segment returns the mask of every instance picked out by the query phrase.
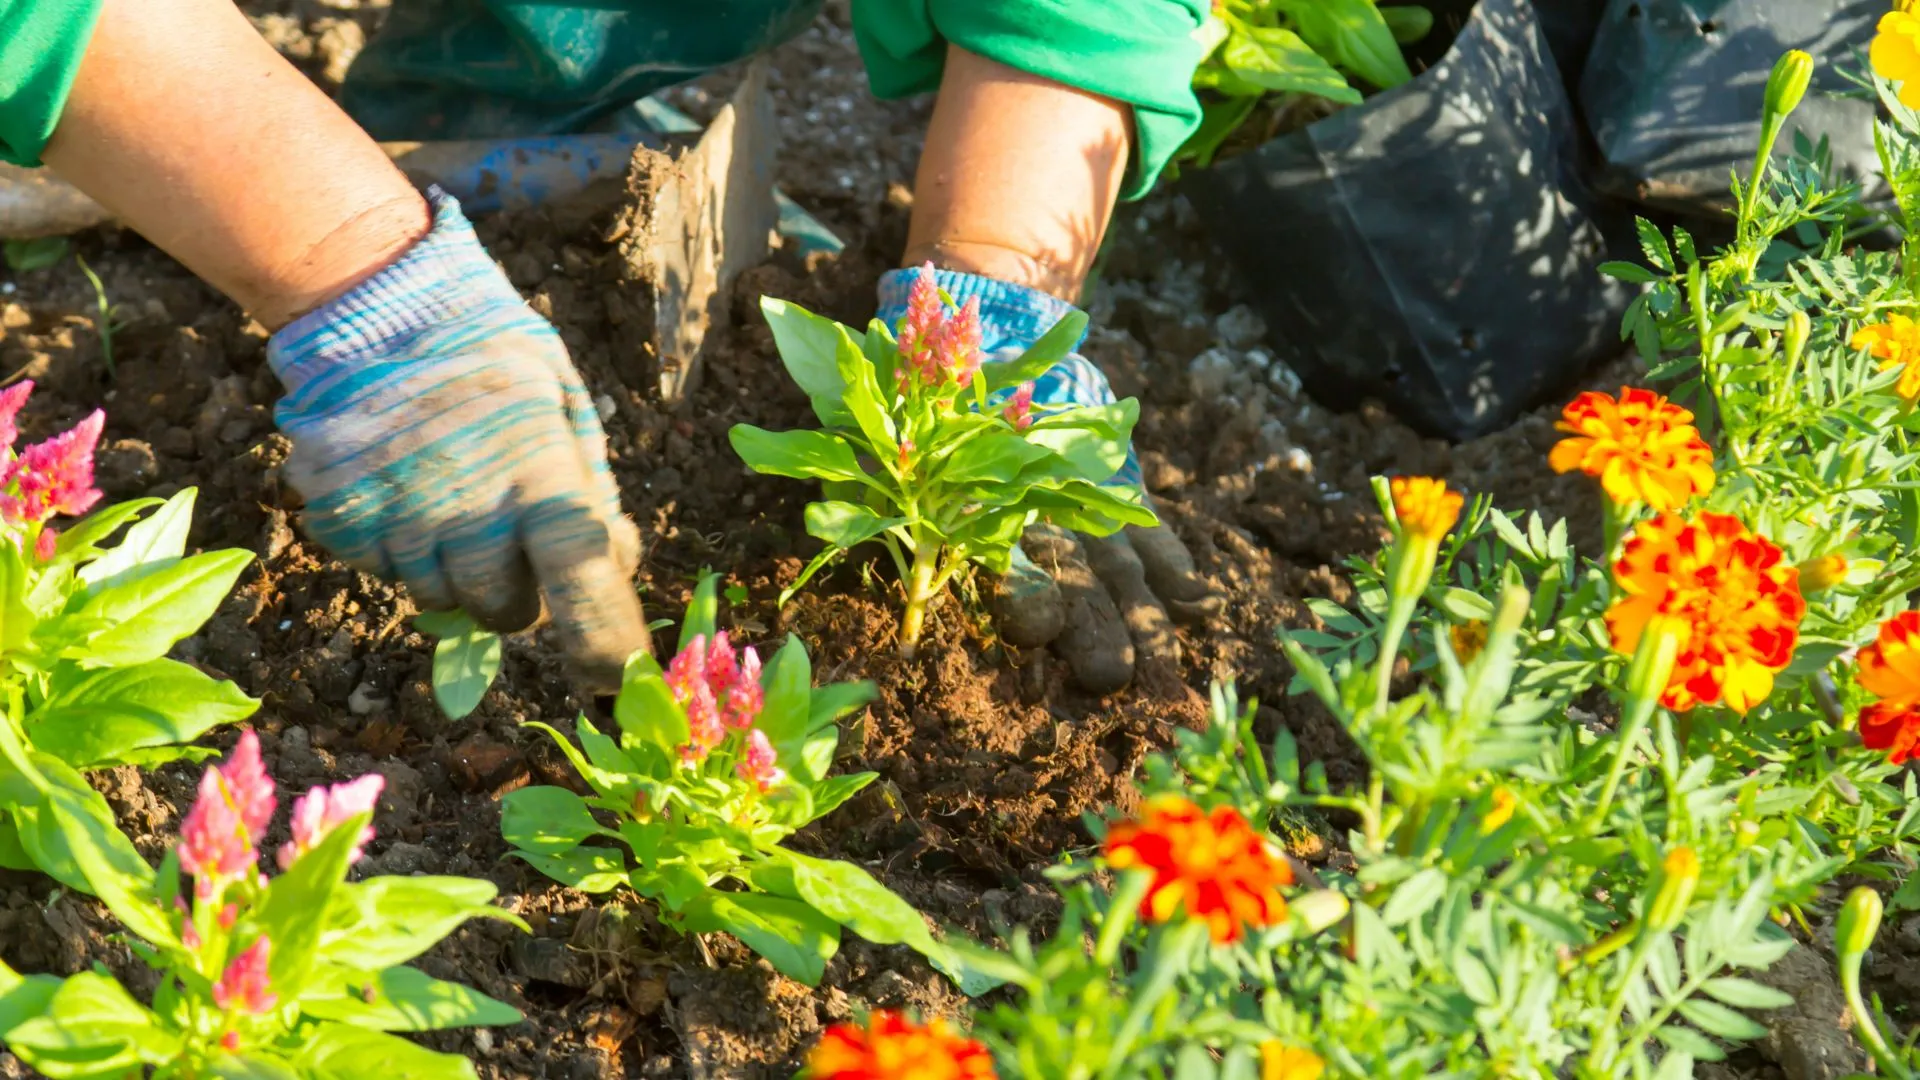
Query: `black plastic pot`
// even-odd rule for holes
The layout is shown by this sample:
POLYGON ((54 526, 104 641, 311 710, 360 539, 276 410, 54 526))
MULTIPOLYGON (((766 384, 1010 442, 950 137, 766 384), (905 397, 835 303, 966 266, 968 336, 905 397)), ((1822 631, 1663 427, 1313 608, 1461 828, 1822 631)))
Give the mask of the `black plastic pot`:
POLYGON ((1443 58, 1412 82, 1183 179, 1185 191, 1241 273, 1278 346, 1312 395, 1333 408, 1350 408, 1373 396, 1424 433, 1463 440, 1497 429, 1576 379, 1594 359, 1619 348, 1616 327, 1629 295, 1594 269, 1606 254, 1595 201, 1581 179, 1581 134, 1530 0, 1480 0, 1443 58))
MULTIPOLYGON (((1778 57, 1791 48, 1805 49, 1816 59, 1816 82, 1788 127, 1829 136, 1836 166, 1855 179, 1872 180, 1879 171, 1870 131, 1875 104, 1864 100, 1836 98, 1825 92, 1849 87, 1835 68, 1852 62, 1853 51, 1867 44, 1888 0, 1609 0, 1580 82, 1580 103, 1605 163, 1593 182, 1604 193, 1683 213, 1713 212, 1731 205, 1730 175, 1747 175, 1758 143, 1765 84, 1778 57)), ((1781 138, 1777 153, 1789 152, 1793 139, 1781 138)))

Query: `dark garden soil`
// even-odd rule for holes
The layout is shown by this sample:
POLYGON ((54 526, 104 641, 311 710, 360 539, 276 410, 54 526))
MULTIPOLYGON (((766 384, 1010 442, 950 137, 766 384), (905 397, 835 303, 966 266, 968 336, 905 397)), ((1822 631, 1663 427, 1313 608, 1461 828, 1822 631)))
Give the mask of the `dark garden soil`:
MULTIPOLYGON (((1262 702, 1266 727, 1288 726, 1337 783, 1359 779, 1359 761, 1325 713, 1283 693, 1291 672, 1272 642, 1278 628, 1314 626, 1305 598, 1348 599, 1341 559, 1376 549, 1383 529, 1367 487, 1371 473, 1433 472, 1509 506, 1573 509, 1578 531, 1597 532, 1584 486, 1548 473, 1549 410, 1489 439, 1454 447, 1419 438, 1374 408, 1338 415, 1300 397, 1181 199, 1164 194, 1123 210, 1095 297, 1089 353, 1144 410, 1137 439, 1158 504, 1229 603, 1214 624, 1184 629, 1177 676, 1098 700, 1075 693, 1059 661, 998 642, 973 589, 939 606, 918 659, 897 659, 892 577, 875 561, 852 559, 780 610, 774 600, 812 552, 799 524, 807 486, 748 474, 726 444, 727 427, 743 420, 778 430, 810 422, 804 399, 784 378, 755 304, 766 293, 862 325, 872 310, 873 283, 902 248, 925 102, 881 104, 868 99, 843 13, 833 13, 773 58, 784 145, 779 183, 849 242, 839 257, 781 255, 742 278, 731 300, 736 327, 713 341, 700 389, 683 408, 667 409, 649 392, 642 317, 611 234, 619 205, 576 205, 481 222, 481 236, 534 306, 554 319, 599 402, 628 508, 650 538, 639 584, 654 616, 677 615, 702 567, 720 569, 747 597, 723 608, 723 623, 750 641, 800 634, 822 679, 873 679, 881 695, 844 740, 842 768, 877 770, 882 780, 795 842, 810 852, 858 861, 937 920, 986 934, 995 920, 1046 921, 1054 908, 1040 871, 1088 839, 1080 815, 1130 803, 1133 770, 1179 726, 1202 724, 1207 682, 1230 677, 1262 702)), ((265 699, 255 722, 284 802, 314 784, 379 770, 388 780, 365 873, 455 873, 489 878, 536 933, 474 924, 422 959, 429 973, 465 981, 526 1010, 518 1027, 428 1037, 432 1046, 473 1056, 485 1077, 788 1077, 822 1027, 876 1005, 958 1013, 963 999, 913 954, 849 938, 817 990, 781 978, 729 937, 684 938, 663 930, 648 905, 571 893, 503 855, 498 797, 524 784, 566 782, 565 761, 523 721, 606 715, 578 692, 538 632, 510 641, 503 674, 475 716, 454 724, 439 716, 428 689, 431 642, 409 628, 414 606, 393 588, 334 562, 297 532, 297 500, 278 476, 287 443, 273 429, 264 331, 133 234, 101 229, 76 242, 115 306, 110 372, 94 293, 73 260, 0 283, 0 373, 41 383, 23 424, 37 439, 98 405, 109 410, 99 480, 112 499, 200 488, 194 544, 252 549, 260 559, 213 621, 178 653, 265 699)), ((138 967, 91 902, 20 874, 0 879, 0 948, 17 968, 68 973, 99 960, 137 980, 138 967)), ((350 4, 275 0, 248 5, 265 32, 325 85, 333 83, 380 11, 350 4)), ((195 768, 99 776, 124 828, 157 859, 193 795, 195 768)), ((698 116, 723 98, 725 75, 678 93, 679 104, 698 116)), ((1302 857, 1323 857, 1327 847, 1303 840, 1302 857)))

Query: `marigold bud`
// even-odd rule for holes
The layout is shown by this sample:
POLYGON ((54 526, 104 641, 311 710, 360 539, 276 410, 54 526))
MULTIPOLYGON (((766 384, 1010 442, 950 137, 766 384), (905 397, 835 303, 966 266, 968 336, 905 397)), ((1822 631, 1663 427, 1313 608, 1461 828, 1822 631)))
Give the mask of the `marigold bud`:
POLYGON ((1682 923, 1699 880, 1700 868, 1698 857, 1691 847, 1681 846, 1671 850, 1663 859, 1657 890, 1647 908, 1645 924, 1649 931, 1659 933, 1673 930, 1682 923))
POLYGON ((1866 886, 1859 886, 1850 893, 1836 917, 1834 926, 1836 951, 1841 958, 1857 957, 1869 949, 1877 935, 1883 912, 1882 900, 1875 890, 1866 886))
POLYGON ((1796 364, 1803 353, 1811 333, 1810 318, 1804 310, 1796 309, 1788 315, 1782 334, 1786 358, 1790 364, 1796 364))
POLYGON ((1770 119, 1783 118, 1797 108, 1810 85, 1814 65, 1812 56, 1801 50, 1789 50, 1776 63, 1767 83, 1764 101, 1765 116, 1770 119))
POLYGON ((1486 836, 1496 831, 1510 821, 1517 807, 1517 799, 1510 789, 1503 786, 1495 789, 1492 794, 1490 807, 1482 819, 1479 829, 1480 836, 1486 836))
POLYGON ((1351 906, 1345 896, 1333 890, 1322 889, 1296 897, 1288 906, 1290 920, 1300 932, 1307 934, 1317 934, 1338 923, 1346 917, 1351 906))
POLYGON ((1798 567, 1800 589, 1803 595, 1823 592, 1845 581, 1850 566, 1844 557, 1835 552, 1802 562, 1798 567))

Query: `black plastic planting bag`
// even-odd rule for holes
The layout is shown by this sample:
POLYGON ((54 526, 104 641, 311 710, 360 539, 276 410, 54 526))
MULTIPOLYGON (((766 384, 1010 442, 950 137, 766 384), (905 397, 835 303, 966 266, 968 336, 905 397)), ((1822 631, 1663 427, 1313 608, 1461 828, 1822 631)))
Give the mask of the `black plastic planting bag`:
MULTIPOLYGON (((1757 148, 1765 84, 1776 60, 1789 49, 1806 49, 1817 61, 1814 85, 1787 128, 1829 134, 1835 164, 1849 178, 1870 180, 1879 172, 1872 140, 1873 103, 1821 93, 1848 87, 1836 70, 1870 41, 1878 19, 1890 8, 1889 0, 1609 0, 1580 84, 1580 103, 1605 163, 1593 181, 1601 192, 1672 210, 1695 213, 1731 207, 1730 178, 1736 170, 1745 178, 1757 148)), ((1783 136, 1776 152, 1787 153, 1794 140, 1783 136)))
POLYGON ((1606 6, 1606 0, 1533 0, 1533 4, 1557 66, 1570 89, 1578 85, 1596 30, 1606 6))
POLYGON ((1206 170, 1192 170, 1183 182, 1190 198, 1238 269, 1280 348, 1309 391, 1331 407, 1350 408, 1371 395, 1424 433, 1463 440, 1497 429, 1576 378, 1593 359, 1619 347, 1616 327, 1628 297, 1623 288, 1594 271, 1606 255, 1594 203, 1581 181, 1580 140, 1569 102, 1529 0, 1483 0, 1471 11, 1447 55, 1415 80, 1206 170))

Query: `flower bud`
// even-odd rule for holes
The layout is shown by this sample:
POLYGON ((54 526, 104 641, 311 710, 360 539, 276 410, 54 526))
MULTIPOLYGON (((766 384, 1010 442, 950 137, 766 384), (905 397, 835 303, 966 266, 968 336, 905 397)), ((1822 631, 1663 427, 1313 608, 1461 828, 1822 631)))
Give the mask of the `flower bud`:
POLYGON ((1877 934, 1883 913, 1883 905, 1879 894, 1870 887, 1861 886, 1855 888, 1848 896, 1837 916, 1834 925, 1836 952, 1843 959, 1863 955, 1871 945, 1877 934))
POLYGON ((1491 798, 1491 805, 1481 821, 1478 832, 1482 836, 1487 836, 1504 826, 1512 817, 1517 806, 1517 799, 1510 789, 1503 786, 1494 789, 1491 798))
POLYGON ((1697 854, 1688 846, 1679 846, 1670 851, 1663 860, 1657 890, 1647 908, 1645 920, 1647 931, 1656 933, 1671 931, 1682 923, 1698 883, 1700 868, 1697 854))
POLYGON ((1302 934, 1317 934, 1338 923, 1348 915, 1349 903, 1345 896, 1333 890, 1322 889, 1296 897, 1288 904, 1290 920, 1302 934))
POLYGON ((1764 105, 1766 119, 1776 121, 1791 113, 1800 103, 1809 87, 1813 71, 1813 58, 1803 50, 1790 50, 1777 61, 1766 85, 1764 105))
POLYGON ((1844 557, 1836 553, 1830 553, 1802 562, 1798 567, 1800 590, 1804 596, 1825 591, 1845 581, 1850 566, 1844 557))
POLYGON ((1796 309, 1788 315, 1782 333, 1786 359, 1790 365, 1797 363, 1803 353, 1811 333, 1810 318, 1804 310, 1796 309))

